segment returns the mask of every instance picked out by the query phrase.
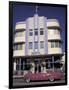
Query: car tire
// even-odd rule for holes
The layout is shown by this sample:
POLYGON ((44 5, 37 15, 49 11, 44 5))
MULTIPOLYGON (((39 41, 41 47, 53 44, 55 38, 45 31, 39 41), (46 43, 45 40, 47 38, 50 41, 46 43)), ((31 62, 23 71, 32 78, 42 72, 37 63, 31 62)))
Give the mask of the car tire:
POLYGON ((25 82, 26 81, 28 84, 30 82, 30 78, 26 78, 25 82))
POLYGON ((51 77, 50 76, 49 81, 53 82, 55 80, 53 79, 55 78, 51 77))

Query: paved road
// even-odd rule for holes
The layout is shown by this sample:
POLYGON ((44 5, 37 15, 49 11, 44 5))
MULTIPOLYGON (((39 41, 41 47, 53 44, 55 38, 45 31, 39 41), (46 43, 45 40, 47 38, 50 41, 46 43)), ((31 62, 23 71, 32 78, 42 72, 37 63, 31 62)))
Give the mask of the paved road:
POLYGON ((48 84, 52 84, 55 83, 53 84, 61 83, 65 83, 65 80, 60 80, 52 82, 48 81, 40 81, 27 83, 25 82, 21 79, 22 80, 18 79, 20 80, 15 79, 14 81, 13 79, 13 86, 27 86, 31 85, 29 86, 36 85, 40 85, 44 84, 42 85, 46 84, 44 85, 48 84))

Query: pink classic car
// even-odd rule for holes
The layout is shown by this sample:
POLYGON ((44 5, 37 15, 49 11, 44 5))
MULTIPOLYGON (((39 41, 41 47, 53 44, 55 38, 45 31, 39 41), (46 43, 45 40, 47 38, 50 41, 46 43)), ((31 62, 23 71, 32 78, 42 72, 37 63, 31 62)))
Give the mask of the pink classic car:
POLYGON ((53 71, 55 72, 52 71, 51 72, 43 73, 34 73, 34 74, 30 72, 24 75, 24 80, 27 82, 40 80, 48 80, 52 81, 62 79, 64 75, 62 72, 57 72, 53 71))

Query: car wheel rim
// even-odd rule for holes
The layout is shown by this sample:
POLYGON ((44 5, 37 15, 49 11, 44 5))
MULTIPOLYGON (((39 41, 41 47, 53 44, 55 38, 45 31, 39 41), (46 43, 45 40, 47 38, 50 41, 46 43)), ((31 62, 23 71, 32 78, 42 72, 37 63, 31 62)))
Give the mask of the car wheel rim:
POLYGON ((29 77, 27 80, 26 78, 26 82, 30 82, 30 81, 29 77))
POLYGON ((54 78, 52 77, 49 78, 50 81, 54 81, 54 78))

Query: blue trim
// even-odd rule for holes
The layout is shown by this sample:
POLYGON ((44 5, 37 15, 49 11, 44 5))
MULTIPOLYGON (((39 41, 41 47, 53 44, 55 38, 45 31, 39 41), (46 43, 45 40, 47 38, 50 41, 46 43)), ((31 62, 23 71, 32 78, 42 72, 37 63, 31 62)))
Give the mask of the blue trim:
POLYGON ((25 41, 26 41, 25 44, 25 55, 28 55, 28 20, 26 20, 26 30, 25 41))
MULTIPOLYGON (((34 29, 33 31, 33 52, 35 52, 34 46, 35 36, 34 29)), ((35 16, 34 19, 34 23, 33 24, 35 25, 35 16)), ((35 26, 33 27, 35 28, 35 26)))
MULTIPOLYGON (((38 29, 38 14, 36 14, 34 15, 34 32, 35 32, 35 28, 37 28, 39 33, 39 29, 38 29), (37 24, 36 27, 35 27, 35 22, 37 24), (37 16, 36 15, 37 15, 37 16), (37 19, 37 20, 36 19, 37 19), (37 22, 36 21, 37 21, 37 22)), ((38 43, 38 49, 37 49, 37 52, 39 51, 39 43, 38 43)), ((35 42, 35 33, 34 33, 34 42, 35 42)), ((34 52, 36 52, 35 50, 35 45, 34 45, 34 52)), ((39 39, 36 40, 39 42, 39 39)), ((37 37, 39 37, 39 35, 37 37)))
POLYGON ((37 22, 38 34, 38 53, 40 49, 40 43, 39 39, 40 33, 39 22, 39 16, 37 16, 37 22))
POLYGON ((47 20, 46 16, 44 21, 45 27, 45 54, 48 54, 48 33, 47 24, 47 20))

